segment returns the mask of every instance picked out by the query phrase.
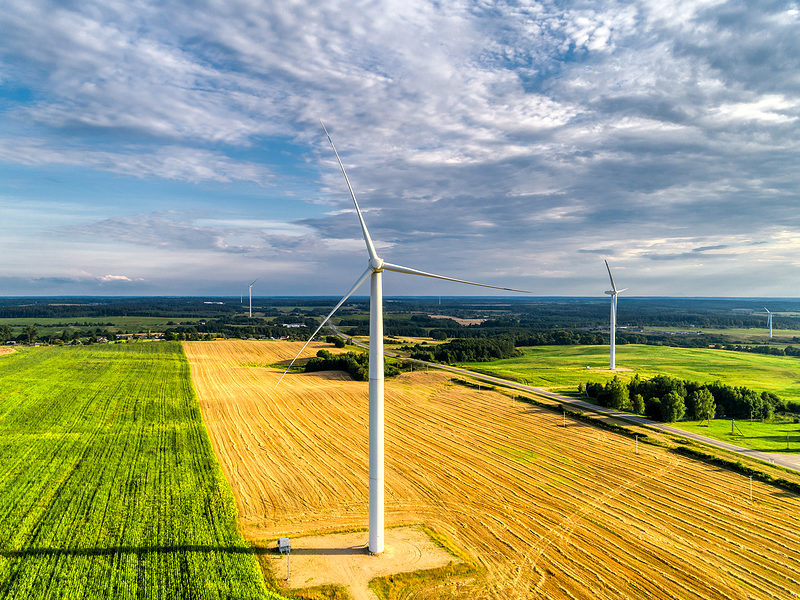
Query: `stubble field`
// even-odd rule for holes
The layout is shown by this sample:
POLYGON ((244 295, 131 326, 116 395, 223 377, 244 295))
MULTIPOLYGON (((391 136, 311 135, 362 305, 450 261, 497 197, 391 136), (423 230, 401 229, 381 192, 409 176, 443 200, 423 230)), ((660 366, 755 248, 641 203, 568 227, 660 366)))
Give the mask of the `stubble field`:
MULTIPOLYGON (((749 501, 749 482, 741 476, 671 454, 661 448, 641 445, 638 457, 630 440, 579 422, 561 428, 561 417, 493 391, 478 391, 453 384, 445 373, 407 373, 386 384, 386 524, 423 523, 456 546, 476 569, 455 584, 436 578, 424 579, 395 597, 434 598, 800 598, 800 503, 797 496, 763 484, 753 483, 754 502, 749 501)), ((244 536, 259 545, 270 545, 276 537, 365 527, 367 516, 367 386, 338 373, 292 374, 275 390, 279 370, 242 365, 271 364, 291 358, 300 345, 282 342, 186 342, 185 346, 211 440, 236 496, 244 536)))

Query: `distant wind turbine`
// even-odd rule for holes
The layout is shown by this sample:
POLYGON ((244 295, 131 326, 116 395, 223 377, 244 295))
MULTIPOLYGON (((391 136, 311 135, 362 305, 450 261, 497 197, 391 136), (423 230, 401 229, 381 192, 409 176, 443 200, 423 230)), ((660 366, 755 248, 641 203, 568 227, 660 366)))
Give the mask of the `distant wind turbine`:
POLYGON ((249 285, 249 317, 252 318, 252 289, 257 279, 252 281, 249 285))
POLYGON ((765 306, 764 309, 767 313, 769 330, 769 336, 771 340, 773 337, 773 313, 767 309, 765 306))
POLYGON ((617 301, 617 295, 622 292, 627 290, 627 288, 619 290, 616 287, 607 260, 604 261, 608 271, 612 289, 604 292, 611 296, 610 323, 610 369, 615 370, 615 347, 616 325, 617 301))
POLYGON ((322 121, 323 129, 336 157, 348 188, 356 210, 369 258, 366 270, 322 322, 291 362, 278 382, 277 386, 309 343, 347 299, 369 278, 370 282, 370 332, 369 355, 369 551, 374 554, 382 553, 384 549, 384 376, 382 282, 383 271, 390 271, 439 279, 483 287, 521 293, 531 293, 526 291, 462 280, 426 272, 386 262, 379 257, 370 236, 351 184, 337 151, 322 121))

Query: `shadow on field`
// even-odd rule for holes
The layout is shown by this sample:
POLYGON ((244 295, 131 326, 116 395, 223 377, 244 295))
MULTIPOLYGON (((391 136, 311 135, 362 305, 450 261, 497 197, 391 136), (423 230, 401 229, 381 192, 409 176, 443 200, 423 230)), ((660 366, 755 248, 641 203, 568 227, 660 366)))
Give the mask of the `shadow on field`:
POLYGON ((778 489, 780 490, 775 490, 770 493, 771 496, 782 498, 798 498, 800 495, 786 490, 782 490, 778 489))
POLYGON ((359 545, 346 548, 293 548, 291 554, 294 555, 320 556, 353 555, 359 555, 368 554, 368 547, 365 545, 359 545))
MULTIPOLYGON (((138 555, 155 554, 190 553, 254 554, 260 555, 277 553, 277 548, 257 546, 251 547, 228 547, 201 545, 174 545, 170 546, 147 546, 137 547, 125 546, 101 548, 32 548, 17 550, 0 550, 0 556, 7 558, 17 558, 43 556, 109 556, 125 554, 134 554, 138 555)), ((344 548, 296 548, 292 550, 292 555, 326 556, 367 554, 367 545, 360 545, 344 548)))
POLYGON ((161 554, 196 552, 200 553, 261 554, 272 552, 273 549, 244 547, 226 547, 202 545, 174 545, 170 546, 146 546, 138 547, 124 546, 101 548, 31 548, 19 550, 0 550, 0 556, 7 558, 13 558, 39 556, 98 556, 124 554, 134 554, 141 555, 154 553, 161 554))

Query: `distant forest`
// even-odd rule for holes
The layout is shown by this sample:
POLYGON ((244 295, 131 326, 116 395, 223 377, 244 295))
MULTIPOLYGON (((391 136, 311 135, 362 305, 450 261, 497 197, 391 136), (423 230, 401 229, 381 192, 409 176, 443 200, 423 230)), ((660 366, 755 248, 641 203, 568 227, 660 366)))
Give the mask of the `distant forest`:
MULTIPOLYGON (((162 317, 176 320, 159 331, 169 339, 204 339, 208 337, 267 337, 305 339, 339 299, 331 297, 253 298, 253 318, 247 317, 247 298, 158 297, 118 298, 81 297, 77 298, 0 298, 0 340, 35 341, 69 343, 75 340, 102 336, 111 339, 121 330, 114 323, 114 317, 162 317), (14 324, 13 319, 57 318, 60 325, 70 326, 55 332, 53 324, 24 323, 14 324), (75 327, 81 318, 102 318, 108 322, 75 327)), ((483 347, 488 348, 510 343, 515 347, 526 346, 608 343, 609 301, 605 298, 540 298, 498 297, 464 298, 444 297, 440 298, 385 298, 384 332, 386 336, 430 337, 436 340, 457 339, 496 339, 483 347)), ((762 315, 764 303, 775 313, 775 328, 800 329, 800 300, 633 298, 621 298, 619 303, 617 343, 657 344, 690 347, 732 344, 724 334, 698 334, 703 329, 766 328, 766 318, 762 315), (659 327, 679 328, 678 332, 657 331, 659 327), (644 331, 643 326, 657 329, 644 331)), ((333 319, 340 329, 350 335, 369 335, 368 299, 356 297, 345 304, 333 319)), ((755 350, 748 344, 735 349, 745 351, 778 353, 777 347, 755 350)), ((472 352, 465 347, 453 351, 452 356, 472 352)), ((800 343, 800 338, 783 341, 800 343)))

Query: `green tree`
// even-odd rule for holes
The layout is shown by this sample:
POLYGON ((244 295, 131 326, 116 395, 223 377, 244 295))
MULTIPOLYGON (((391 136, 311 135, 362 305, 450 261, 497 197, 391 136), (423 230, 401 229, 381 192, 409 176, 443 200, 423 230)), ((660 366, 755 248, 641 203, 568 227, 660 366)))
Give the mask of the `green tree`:
POLYGON ((12 338, 12 334, 11 329, 8 325, 4 324, 0 326, 0 342, 5 342, 12 338))
POLYGON ((763 401, 762 407, 760 416, 763 421, 769 421, 773 419, 774 413, 774 409, 773 404, 767 401, 763 401))
POLYGON ((640 414, 645 413, 645 403, 642 394, 634 394, 632 398, 632 408, 633 412, 640 414))
POLYGON ((675 391, 670 391, 663 399, 662 405, 663 419, 666 422, 674 422, 679 420, 684 416, 686 409, 684 399, 680 394, 675 391))
POLYGON ((614 409, 623 409, 629 402, 629 395, 627 386, 615 375, 606 388, 606 398, 607 406, 614 409))
POLYGON ((656 397, 651 397, 647 399, 645 406, 645 414, 648 418, 659 421, 663 420, 663 407, 660 398, 656 397))
POLYGON ((690 403, 692 406, 694 414, 694 418, 697 420, 706 419, 711 419, 714 417, 716 410, 716 404, 713 396, 709 390, 705 388, 701 388, 692 393, 690 403))
POLYGON ((28 326, 23 329, 22 334, 25 340, 29 343, 33 343, 38 337, 38 330, 33 326, 28 326))
POLYGON ((326 342, 333 344, 337 348, 344 348, 345 344, 344 340, 337 336, 326 336, 326 342))

